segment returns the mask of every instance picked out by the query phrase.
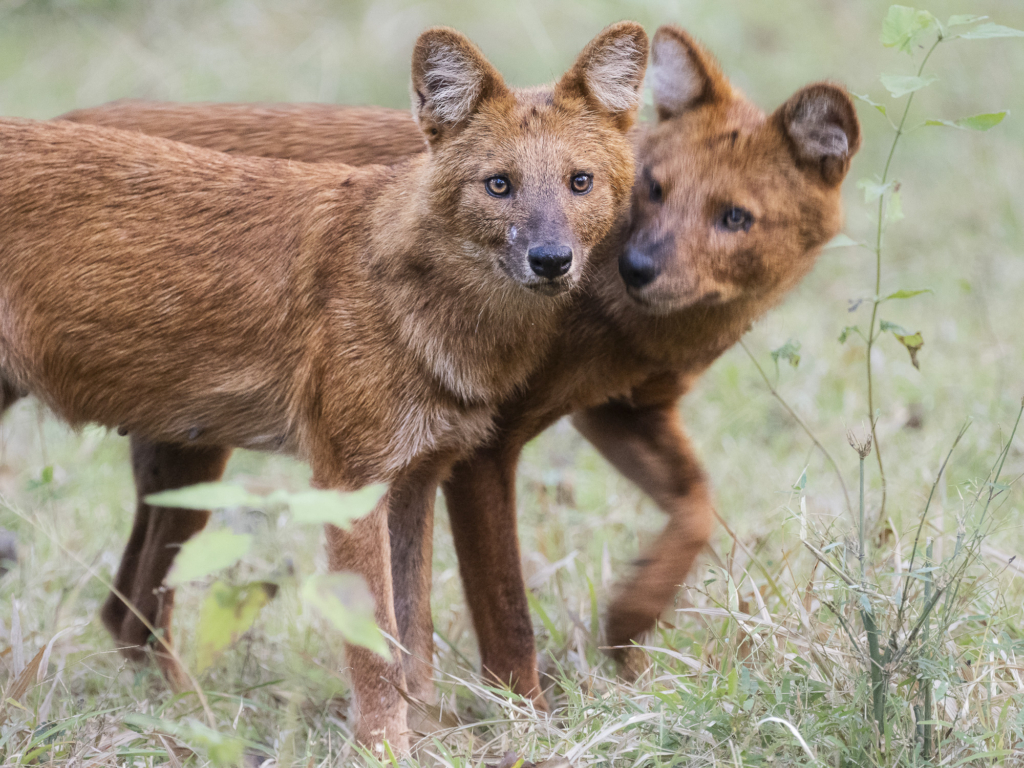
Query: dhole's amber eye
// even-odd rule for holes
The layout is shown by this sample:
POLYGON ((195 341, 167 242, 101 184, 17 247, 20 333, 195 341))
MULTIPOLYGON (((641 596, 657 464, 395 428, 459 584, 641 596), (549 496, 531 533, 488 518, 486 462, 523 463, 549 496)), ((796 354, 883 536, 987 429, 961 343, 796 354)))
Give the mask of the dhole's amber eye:
POLYGON ((487 192, 492 196, 501 198, 509 196, 512 188, 509 179, 503 176, 495 176, 485 180, 485 187, 487 192))
POLYGON ((592 174, 580 173, 573 176, 570 184, 572 191, 576 194, 581 195, 589 193, 593 186, 593 179, 592 174))
POLYGON ((663 198, 663 191, 661 185, 655 180, 651 179, 649 189, 650 200, 656 203, 660 203, 663 198))
POLYGON ((753 223, 753 217, 751 213, 745 209, 738 207, 732 207, 725 212, 720 222, 720 226, 728 231, 733 232, 748 231, 753 223))

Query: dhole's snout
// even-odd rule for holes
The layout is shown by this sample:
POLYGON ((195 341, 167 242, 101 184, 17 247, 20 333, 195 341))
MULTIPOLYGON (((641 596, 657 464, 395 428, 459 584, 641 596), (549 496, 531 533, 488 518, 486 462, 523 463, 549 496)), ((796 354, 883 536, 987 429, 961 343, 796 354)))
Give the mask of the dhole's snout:
POLYGON ((572 247, 561 245, 541 245, 530 248, 528 252, 528 262, 533 273, 539 277, 549 280, 554 280, 567 274, 571 268, 573 257, 572 247))
POLYGON ((629 245, 620 258, 618 265, 620 274, 629 289, 638 290, 653 282, 660 272, 660 268, 656 259, 644 250, 629 245))

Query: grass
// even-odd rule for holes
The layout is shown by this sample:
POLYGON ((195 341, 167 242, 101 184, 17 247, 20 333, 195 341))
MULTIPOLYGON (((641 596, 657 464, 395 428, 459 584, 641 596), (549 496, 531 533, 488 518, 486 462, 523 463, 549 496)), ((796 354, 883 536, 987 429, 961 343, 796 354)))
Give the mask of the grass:
MULTIPOLYGON (((931 288, 931 294, 882 306, 881 317, 924 335, 920 372, 890 336, 871 351, 889 498, 879 519, 880 487, 874 456, 865 460, 865 547, 830 464, 772 394, 743 349, 736 347, 715 364, 681 408, 714 484, 723 520, 709 553, 650 643, 652 670, 633 685, 621 683, 599 649, 598 612, 618 572, 661 529, 661 516, 563 422, 527 447, 519 478, 520 528, 541 657, 558 707, 553 720, 538 719, 476 678, 477 659, 442 503, 435 536, 434 600, 439 701, 466 724, 439 731, 422 745, 423 764, 495 764, 508 749, 537 763, 557 753, 580 765, 926 765, 923 685, 932 693, 933 765, 1024 765, 1024 705, 1021 565, 1011 558, 1024 544, 1021 491, 1011 482, 1024 471, 1021 436, 1009 441, 1024 390, 1024 207, 1024 51, 1020 40, 950 42, 928 65, 941 81, 917 96, 910 122, 1011 109, 1006 122, 984 135, 930 127, 911 133, 893 156, 907 218, 888 231, 881 290, 931 288), (866 594, 881 630, 881 654, 903 603, 898 645, 910 648, 892 669, 886 692, 887 734, 876 734, 860 594, 866 594), (944 587, 921 632, 908 641, 929 600, 944 587), (970 421, 939 481, 937 475, 962 427, 970 421), (927 540, 939 570, 921 570, 927 540), (865 552, 867 591, 860 590, 859 552, 865 552)), ((328 101, 405 106, 411 40, 428 23, 450 23, 470 34, 513 83, 541 82, 557 75, 601 25, 619 18, 682 23, 715 50, 733 81, 767 109, 808 81, 829 77, 882 101, 879 72, 911 74, 911 62, 877 43, 886 3, 583 2, 480 4, 466 2, 184 1, 139 4, 106 0, 0 0, 0 114, 44 117, 126 95, 173 99, 328 101)), ((173 697, 155 672, 123 663, 95 616, 129 530, 134 500, 124 439, 95 428, 72 434, 31 400, 8 413, 0 429, 0 524, 19 538, 19 561, 0 581, 0 763, 116 765, 230 761, 233 734, 281 766, 343 764, 353 758, 339 639, 290 592, 282 589, 247 635, 202 678, 215 731, 192 693, 173 697), (55 638, 48 656, 19 698, 15 675, 55 638)), ((844 326, 867 322, 874 289, 874 253, 846 247, 825 252, 811 277, 743 340, 775 388, 838 463, 856 508, 859 456, 846 444, 848 427, 862 440, 868 431, 863 345, 835 341, 844 326), (792 338, 800 342, 800 364, 774 366, 768 353, 792 338)), ((326 569, 318 532, 256 515, 220 514, 218 523, 255 534, 256 545, 236 575, 287 567, 303 574, 326 569)), ((881 172, 892 139, 883 117, 861 104, 865 141, 847 183, 848 234, 872 241, 874 206, 864 204, 854 182, 881 172)), ((284 458, 237 452, 227 476, 255 486, 301 489, 309 478, 306 467, 284 458)), ((204 585, 180 589, 175 638, 188 662, 204 585)), ((1010 26, 1024 28, 1024 8, 1010 0, 992 0, 969 8, 1010 26)), ((929 4, 939 18, 965 10, 954 2, 929 4)))

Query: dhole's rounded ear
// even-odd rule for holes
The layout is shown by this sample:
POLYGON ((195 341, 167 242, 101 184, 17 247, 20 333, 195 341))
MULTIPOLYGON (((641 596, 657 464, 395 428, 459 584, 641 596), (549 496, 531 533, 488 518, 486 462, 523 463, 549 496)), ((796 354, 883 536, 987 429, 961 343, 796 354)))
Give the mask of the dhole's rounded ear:
POLYGON ((772 118, 789 141, 791 150, 798 164, 810 172, 817 173, 826 184, 834 186, 842 182, 849 168, 850 160, 860 146, 860 128, 854 105, 844 87, 830 83, 816 83, 801 89, 776 111, 772 118))
POLYGON ((440 27, 428 29, 420 35, 414 47, 412 62, 412 96, 414 116, 431 146, 442 138, 458 131, 476 111, 483 100, 509 92, 501 76, 469 39, 453 29, 440 27))
POLYGON ((571 69, 564 75, 555 87, 555 98, 582 97, 594 108, 611 116, 621 130, 627 130, 635 120, 642 101, 642 88, 648 53, 648 37, 640 24, 633 22, 623 21, 607 27, 588 44, 579 55, 571 69))
POLYGON ((657 30, 652 42, 650 72, 649 76, 659 120, 667 120, 700 105, 728 99, 732 93, 731 85, 713 56, 683 29, 674 25, 664 25, 657 30))

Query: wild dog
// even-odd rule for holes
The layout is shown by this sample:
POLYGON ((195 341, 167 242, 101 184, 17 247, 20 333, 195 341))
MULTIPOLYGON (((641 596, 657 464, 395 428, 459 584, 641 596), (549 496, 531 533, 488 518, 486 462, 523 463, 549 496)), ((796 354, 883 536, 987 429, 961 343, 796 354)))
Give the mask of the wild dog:
MULTIPOLYGON (((840 185, 861 140, 854 106, 842 87, 823 82, 801 89, 768 117, 731 86, 713 57, 680 27, 663 26, 655 36, 650 74, 658 122, 636 133, 638 170, 629 218, 598 247, 611 254, 575 300, 573 319, 522 393, 503 404, 495 437, 457 465, 444 487, 465 588, 487 672, 545 707, 535 666, 535 647, 519 560, 514 491, 515 470, 522 445, 557 419, 572 412, 574 424, 624 475, 639 485, 669 517, 667 527, 629 577, 616 588, 604 626, 608 644, 626 647, 652 626, 685 578, 712 529, 712 499, 706 476, 680 424, 677 403, 696 378, 810 270, 821 247, 841 225, 840 185)), ((240 135, 253 128, 243 106, 185 105, 177 107, 121 102, 65 117, 137 125, 161 135, 186 124, 203 142, 209 134, 240 135)), ((345 141, 326 148, 327 155, 384 160, 361 131, 364 114, 329 108, 313 113, 323 121, 305 141, 289 130, 291 157, 316 162, 323 147, 322 134, 345 135, 345 141)), ((219 477, 219 466, 179 454, 151 455, 135 443, 136 483, 150 491, 148 470, 158 466, 166 482, 183 482, 173 474, 205 467, 211 478, 219 477)), ((389 135, 407 154, 419 151, 411 119, 380 109, 376 133, 389 135)), ((142 564, 128 568, 121 566, 127 583, 152 592, 164 574, 142 564)), ((268 134, 287 129, 274 121, 292 108, 271 107, 268 134)), ((155 529, 141 501, 135 531, 155 529)), ((619 661, 629 663, 629 653, 618 652, 619 661)), ((244 151, 265 151, 251 144, 244 151)))
MULTIPOLYGON (((142 134, 59 121, 0 120, 0 378, 8 391, 33 393, 72 425, 94 422, 200 451, 231 446, 288 452, 309 461, 317 487, 351 489, 374 481, 392 484, 380 505, 346 532, 328 527, 331 566, 363 574, 376 600, 378 625, 389 635, 398 636, 390 572, 389 515, 414 528, 437 484, 452 461, 487 436, 497 403, 525 381, 562 325, 569 287, 578 282, 590 252, 621 214, 635 173, 627 133, 637 110, 648 44, 641 26, 624 21, 605 30, 586 47, 568 73, 551 89, 511 90, 473 44, 451 29, 424 32, 413 51, 412 86, 414 114, 430 149, 398 167, 315 165, 229 155, 142 134)), ((397 647, 391 661, 350 647, 357 738, 376 747, 383 738, 406 750, 405 676, 397 647)), ((402 592, 402 613, 416 595, 402 592)))

